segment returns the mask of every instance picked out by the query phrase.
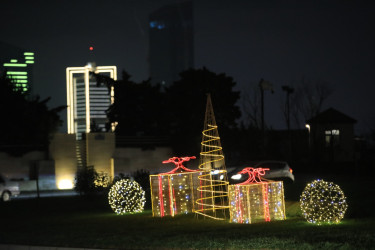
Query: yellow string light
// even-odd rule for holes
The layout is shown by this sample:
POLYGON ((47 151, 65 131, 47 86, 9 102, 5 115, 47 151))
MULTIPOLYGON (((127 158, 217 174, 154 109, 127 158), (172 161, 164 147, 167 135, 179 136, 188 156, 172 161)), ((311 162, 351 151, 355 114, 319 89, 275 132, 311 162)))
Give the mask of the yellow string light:
POLYGON ((228 202, 228 193, 227 188, 229 183, 227 180, 227 173, 222 149, 212 106, 210 95, 208 95, 206 109, 204 129, 202 133, 202 137, 199 169, 202 170, 202 174, 198 177, 200 182, 198 190, 199 195, 196 202, 197 206, 197 210, 195 212, 200 215, 214 219, 224 220, 226 211, 229 207, 228 202))
POLYGON ((94 179, 94 183, 95 187, 103 187, 105 188, 109 186, 110 184, 110 178, 108 174, 104 172, 99 172, 95 180, 94 179))
POLYGON ((343 192, 338 185, 331 182, 327 182, 318 179, 310 183, 308 183, 301 195, 300 200, 300 205, 302 212, 302 214, 307 221, 311 223, 321 224, 322 223, 339 223, 344 216, 348 206, 346 200, 346 198, 343 192))

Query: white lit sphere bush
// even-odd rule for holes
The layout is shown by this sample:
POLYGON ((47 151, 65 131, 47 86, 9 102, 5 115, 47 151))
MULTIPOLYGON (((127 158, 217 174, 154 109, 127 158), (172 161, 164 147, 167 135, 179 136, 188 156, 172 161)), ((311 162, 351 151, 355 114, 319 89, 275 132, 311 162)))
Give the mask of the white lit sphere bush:
POLYGON ((346 198, 343 192, 338 185, 331 182, 327 182, 317 179, 307 185, 301 195, 300 200, 300 205, 302 212, 302 214, 308 222, 313 223, 321 224, 322 223, 338 223, 343 218, 348 206, 347 207, 346 198))
POLYGON ((109 203, 113 211, 117 214, 121 215, 121 214, 142 212, 144 208, 145 200, 145 192, 139 184, 135 181, 128 180, 124 178, 123 180, 117 181, 111 188, 108 194, 109 203))

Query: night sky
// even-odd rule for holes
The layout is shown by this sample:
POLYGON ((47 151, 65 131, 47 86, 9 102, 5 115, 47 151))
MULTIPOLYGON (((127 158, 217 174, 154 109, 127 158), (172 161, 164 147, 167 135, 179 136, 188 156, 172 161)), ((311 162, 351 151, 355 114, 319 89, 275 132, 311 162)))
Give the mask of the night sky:
MULTIPOLYGON (((327 101, 324 108, 333 107, 358 120, 356 127, 357 135, 375 127, 375 74, 375 5, 369 1, 295 1, 203 0, 194 2, 195 68, 206 66, 209 70, 219 73, 225 72, 237 82, 237 89, 243 89, 263 78, 274 84, 275 94, 266 93, 266 121, 276 129, 285 129, 285 122, 282 115, 281 108, 285 94, 281 89, 281 85, 289 85, 305 77, 312 80, 323 80, 329 82, 334 90, 333 94, 327 101)), ((133 80, 138 81, 148 78, 148 14, 166 4, 182 2, 177 0, 101 1, 40 1, 2 0, 0 5, 1 41, 17 46, 36 53, 34 77, 34 92, 42 97, 51 96, 50 106, 66 105, 66 95, 65 68, 73 66, 84 66, 89 61, 95 60, 98 65, 116 65, 119 72, 124 69, 133 76, 133 80), (89 53, 89 46, 94 46, 95 55, 93 59, 89 53)), ((66 113, 62 112, 61 117, 66 120, 66 113)), ((65 123, 60 131, 67 131, 65 123)))

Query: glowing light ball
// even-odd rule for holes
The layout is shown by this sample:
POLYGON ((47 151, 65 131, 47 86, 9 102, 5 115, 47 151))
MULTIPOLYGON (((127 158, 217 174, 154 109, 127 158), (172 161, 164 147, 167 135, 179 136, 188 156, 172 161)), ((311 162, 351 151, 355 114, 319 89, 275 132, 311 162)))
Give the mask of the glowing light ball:
POLYGON ((343 218, 348 206, 343 192, 338 185, 331 182, 327 182, 318 179, 310 183, 308 183, 300 197, 300 205, 302 212, 302 214, 308 222, 320 224, 325 222, 328 223, 338 223, 343 218))
POLYGON ((115 213, 121 215, 121 214, 142 212, 144 210, 145 198, 145 192, 139 184, 135 181, 124 179, 119 181, 118 181, 113 185, 108 194, 108 198, 110 206, 115 213))

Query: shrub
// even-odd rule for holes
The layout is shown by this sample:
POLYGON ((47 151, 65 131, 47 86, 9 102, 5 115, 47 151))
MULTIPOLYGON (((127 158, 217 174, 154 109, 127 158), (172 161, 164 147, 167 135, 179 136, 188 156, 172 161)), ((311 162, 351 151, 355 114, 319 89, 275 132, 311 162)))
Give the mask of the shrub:
POLYGON ((75 185, 74 190, 78 192, 82 195, 88 195, 101 193, 103 191, 110 185, 110 179, 107 173, 101 172, 102 173, 97 173, 93 166, 86 166, 88 167, 81 168, 77 171, 75 179, 75 185))

